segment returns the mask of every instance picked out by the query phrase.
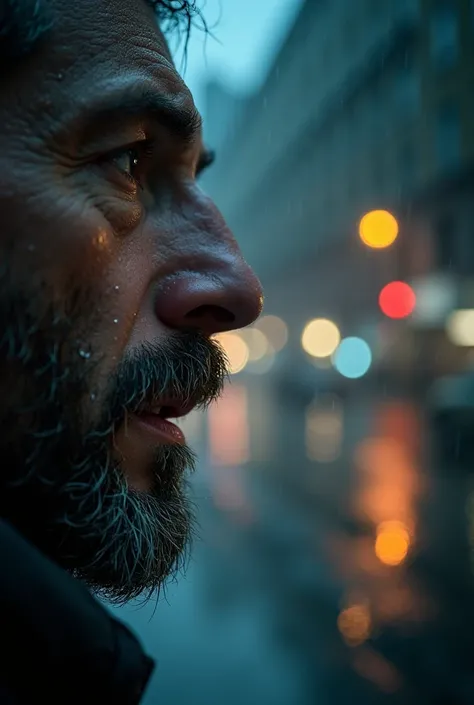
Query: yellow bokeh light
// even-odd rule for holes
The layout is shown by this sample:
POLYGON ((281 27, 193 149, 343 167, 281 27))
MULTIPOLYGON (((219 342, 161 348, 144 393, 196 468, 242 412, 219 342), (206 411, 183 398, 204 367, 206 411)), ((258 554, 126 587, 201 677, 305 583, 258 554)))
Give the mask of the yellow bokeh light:
POLYGON ((272 315, 267 315, 258 320, 254 327, 265 335, 274 352, 278 352, 284 348, 288 340, 288 328, 284 321, 279 317, 272 315))
POLYGON ((388 521, 380 524, 377 528, 377 536, 375 546, 375 552, 380 561, 386 565, 393 566, 400 565, 405 559, 408 553, 410 545, 410 534, 405 524, 398 521, 388 521))
POLYGON ((455 345, 466 347, 474 346, 474 310, 470 309, 464 309, 453 312, 448 319, 446 326, 446 331, 449 338, 455 345))
POLYGON ((249 361, 254 362, 259 361, 267 355, 272 353, 272 347, 264 333, 260 330, 256 328, 248 328, 240 331, 239 334, 247 345, 249 350, 249 361))
POLYGON ((390 212, 383 210, 375 210, 368 213, 361 219, 359 227, 359 232, 361 240, 369 247, 375 249, 382 249, 388 247, 393 244, 397 237, 399 232, 399 227, 396 219, 390 212))
POLYGON ((337 621, 337 625, 340 632, 347 644, 351 646, 357 646, 363 643, 369 638, 371 630, 371 617, 370 612, 367 606, 363 604, 351 606, 343 610, 340 614, 337 621))
POLYGON ((315 319, 309 322, 304 329, 301 341, 303 349, 311 356, 317 358, 325 358, 331 356, 335 351, 340 343, 341 337, 338 327, 329 319, 315 319))
POLYGON ((249 361, 249 347, 243 338, 237 333, 222 333, 215 336, 215 339, 220 343, 224 350, 228 359, 229 365, 230 374, 236 374, 242 371, 249 361))

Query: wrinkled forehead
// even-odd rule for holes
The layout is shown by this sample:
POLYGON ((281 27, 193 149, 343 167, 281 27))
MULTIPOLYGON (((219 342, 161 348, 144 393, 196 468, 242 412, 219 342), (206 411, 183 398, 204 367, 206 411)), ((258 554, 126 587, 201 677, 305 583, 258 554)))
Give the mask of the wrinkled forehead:
POLYGON ((127 53, 135 46, 142 46, 152 50, 166 61, 171 63, 171 57, 167 43, 159 27, 152 0, 73 0, 48 0, 48 8, 51 12, 53 25, 48 40, 55 45, 68 45, 78 62, 82 63, 97 58, 99 54, 105 54, 104 58, 127 60, 127 53))
POLYGON ((137 80, 146 75, 148 79, 154 78, 167 84, 161 87, 172 93, 187 91, 175 68, 167 41, 161 29, 151 0, 46 0, 44 4, 49 26, 28 63, 28 69, 18 76, 20 89, 25 87, 22 78, 33 88, 38 85, 33 78, 35 74, 51 83, 59 80, 69 84, 81 84, 81 90, 87 91, 88 86, 106 85, 109 79, 115 84, 122 78, 136 76, 137 80))

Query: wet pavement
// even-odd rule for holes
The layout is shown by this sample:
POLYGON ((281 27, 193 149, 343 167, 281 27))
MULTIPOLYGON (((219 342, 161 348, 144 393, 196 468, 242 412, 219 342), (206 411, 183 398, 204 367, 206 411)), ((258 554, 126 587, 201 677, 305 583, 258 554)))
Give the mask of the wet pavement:
POLYGON ((327 398, 302 411, 299 424, 306 424, 304 444, 296 418, 284 425, 287 434, 299 433, 298 438, 279 438, 277 455, 264 462, 214 469, 203 465, 194 483, 202 533, 186 576, 167 588, 167 602, 161 601, 152 617, 154 606, 120 611, 160 663, 145 702, 169 705, 257 704, 262 705, 338 705, 399 703, 405 705, 468 705, 474 702, 472 655, 474 651, 474 598, 472 547, 474 532, 471 475, 453 459, 449 467, 436 462, 436 450, 426 412, 415 400, 361 395, 340 405, 327 398))

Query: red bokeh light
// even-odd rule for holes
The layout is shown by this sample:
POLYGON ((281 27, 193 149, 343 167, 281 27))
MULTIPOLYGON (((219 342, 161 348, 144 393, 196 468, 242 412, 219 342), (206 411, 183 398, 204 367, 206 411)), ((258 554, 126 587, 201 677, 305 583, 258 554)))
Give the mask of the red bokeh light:
POLYGON ((395 281, 386 285, 382 290, 379 296, 379 304, 382 311, 387 317, 394 319, 401 319, 407 317, 414 311, 416 304, 416 297, 414 291, 407 283, 399 281, 395 281))

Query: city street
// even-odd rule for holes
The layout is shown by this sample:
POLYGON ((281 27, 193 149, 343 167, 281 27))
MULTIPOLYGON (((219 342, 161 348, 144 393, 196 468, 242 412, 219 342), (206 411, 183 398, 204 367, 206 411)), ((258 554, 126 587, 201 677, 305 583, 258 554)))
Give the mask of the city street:
MULTIPOLYGON (((159 664, 146 701, 169 705, 200 705, 257 703, 261 705, 360 704, 467 705, 474 701, 468 654, 472 652, 472 583, 466 511, 470 478, 454 465, 443 473, 427 466, 431 437, 417 405, 409 400, 373 396, 362 387, 356 399, 349 399, 330 416, 325 398, 310 412, 319 415, 317 427, 320 461, 307 459, 303 443, 296 457, 297 440, 284 439, 292 455, 236 468, 200 469, 194 483, 201 534, 185 577, 170 585, 158 605, 120 610, 122 616, 136 629, 159 664)), ((286 429, 299 427, 294 418, 286 429)))

